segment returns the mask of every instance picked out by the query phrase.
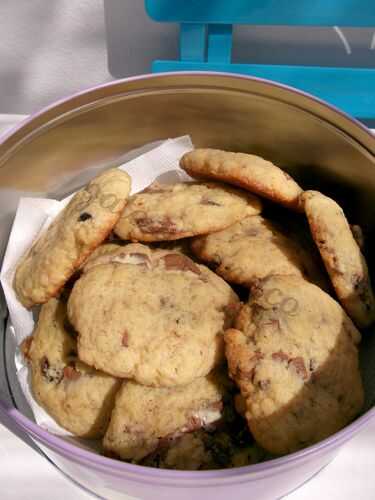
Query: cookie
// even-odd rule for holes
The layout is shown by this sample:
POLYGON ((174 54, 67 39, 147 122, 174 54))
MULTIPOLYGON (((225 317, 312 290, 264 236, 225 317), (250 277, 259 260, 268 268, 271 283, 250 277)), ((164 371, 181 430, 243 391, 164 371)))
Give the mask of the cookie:
POLYGON ((303 206, 309 223, 312 236, 318 248, 338 298, 347 313, 359 327, 366 327, 375 321, 375 302, 366 262, 364 257, 341 208, 334 200, 316 191, 306 191, 301 197, 301 202, 303 206))
POLYGON ((167 469, 184 470, 207 470, 237 467, 259 463, 270 456, 259 447, 249 432, 246 420, 235 412, 232 393, 228 391, 224 394, 223 401, 224 406, 221 419, 212 426, 180 434, 172 438, 159 441, 158 447, 150 454, 138 462, 141 465, 167 469))
POLYGON ((19 300, 25 307, 29 308, 36 304, 45 303, 49 298, 56 296, 65 283, 86 258, 106 237, 118 220, 126 202, 130 188, 130 178, 126 173, 116 169, 110 169, 96 177, 83 189, 77 192, 68 204, 37 240, 19 263, 15 273, 14 288, 19 300))
POLYGON ((128 460, 138 461, 165 444, 183 434, 204 427, 211 426, 222 418, 223 406, 222 400, 225 389, 217 375, 213 373, 205 377, 198 378, 188 385, 169 388, 156 388, 144 386, 131 381, 124 382, 117 396, 110 423, 103 441, 104 449, 123 459, 128 460))
POLYGON ((75 435, 90 438, 100 438, 106 430, 114 403, 116 393, 120 386, 120 381, 104 373, 97 371, 81 362, 77 358, 77 343, 74 337, 68 330, 65 324, 66 316, 66 306, 62 301, 52 298, 42 306, 38 322, 33 334, 23 345, 23 352, 30 364, 31 374, 31 386, 33 394, 38 403, 55 419, 57 423, 75 435))
POLYGON ((128 240, 148 242, 178 239, 217 231, 229 226, 247 216, 261 213, 261 203, 259 199, 249 193, 217 183, 179 183, 171 185, 165 185, 154 183, 145 190, 131 197, 114 229, 115 233, 124 240, 128 240))
POLYGON ((284 171, 272 163, 258 156, 242 153, 236 153, 212 149, 197 149, 184 155, 180 161, 180 167, 193 177, 221 180, 243 188, 270 200, 292 209, 299 211, 300 207, 298 201, 299 196, 302 192, 300 186, 284 171))
POLYGON ((246 404, 246 416, 250 430, 258 443, 265 449, 274 454, 286 454, 320 441, 341 429, 353 420, 361 411, 364 395, 358 364, 357 344, 360 340, 360 334, 340 305, 320 288, 295 276, 275 276, 262 280, 257 286, 252 288, 249 303, 243 306, 236 320, 234 329, 229 329, 225 334, 226 352, 230 374, 239 387, 246 404))
POLYGON ((272 222, 259 215, 248 217, 224 230, 205 236, 196 237, 192 242, 191 247, 194 254, 204 261, 211 263, 215 267, 215 272, 231 283, 250 286, 260 279, 272 274, 296 275, 315 282, 324 288, 326 287, 324 276, 314 259, 294 237, 285 234, 272 222))
POLYGON ((182 254, 164 250, 153 250, 141 244, 130 244, 111 254, 99 257, 102 265, 96 265, 83 274, 74 286, 68 302, 69 319, 78 332, 78 350, 80 359, 88 364, 115 376, 133 379, 142 384, 153 386, 171 386, 187 384, 196 378, 207 374, 223 357, 223 332, 231 322, 238 303, 238 298, 227 283, 204 266, 198 265, 182 254))

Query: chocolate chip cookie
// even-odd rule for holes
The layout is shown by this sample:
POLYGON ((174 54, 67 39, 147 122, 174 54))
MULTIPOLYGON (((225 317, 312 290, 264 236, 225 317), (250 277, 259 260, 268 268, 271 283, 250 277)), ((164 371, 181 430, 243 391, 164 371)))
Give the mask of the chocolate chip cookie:
POLYGON ((213 425, 222 418, 223 406, 223 397, 225 389, 218 376, 214 372, 207 376, 199 378, 187 385, 169 388, 154 388, 141 385, 131 381, 124 382, 117 396, 109 427, 104 438, 103 445, 105 450, 113 453, 122 459, 139 461, 157 449, 176 439, 183 434, 194 430, 213 425))
POLYGON ((272 274, 296 275, 315 282, 324 288, 326 286, 323 274, 312 255, 303 248, 295 237, 288 235, 272 222, 259 215, 248 217, 224 230, 205 236, 194 238, 191 245, 193 253, 203 260, 212 264, 219 275, 230 282, 246 286, 250 286, 260 279, 272 274))
POLYGON ((98 257, 102 265, 96 265, 84 273, 74 286, 68 302, 68 312, 70 320, 78 332, 78 350, 80 359, 88 364, 118 377, 131 378, 142 384, 153 386, 171 386, 187 384, 196 378, 207 374, 223 357, 223 332, 231 322, 238 305, 238 298, 227 283, 204 266, 195 263, 185 255, 165 250, 153 250, 141 244, 130 244, 111 254, 98 257))
POLYGON ((130 177, 124 172, 117 169, 109 169, 95 178, 83 189, 77 192, 68 204, 37 240, 19 263, 16 270, 14 281, 14 286, 18 299, 24 306, 29 308, 36 304, 45 303, 50 298, 57 295, 59 291, 80 265, 87 257, 106 237, 118 220, 126 202, 130 189, 130 177))
POLYGON ((197 149, 185 154, 180 161, 180 167, 193 177, 213 179, 224 181, 246 189, 258 195, 297 211, 300 210, 298 199, 302 191, 299 185, 284 171, 272 163, 258 156, 242 153, 236 153, 213 149, 197 149))
POLYGON ((66 306, 62 301, 52 298, 42 306, 38 322, 32 337, 29 337, 23 345, 23 352, 30 364, 31 372, 31 385, 33 394, 38 402, 56 421, 60 425, 75 435, 90 438, 97 438, 102 436, 106 430, 114 403, 115 395, 120 386, 120 382, 113 377, 98 371, 82 363, 77 357, 76 339, 66 324, 66 306))
POLYGON ((375 302, 366 262, 364 257, 341 208, 334 200, 316 191, 306 191, 301 197, 301 202, 307 216, 313 238, 318 248, 339 300, 348 314, 359 327, 366 327, 375 321, 375 302))
POLYGON ((249 303, 243 306, 235 323, 235 329, 229 329, 225 334, 226 352, 231 376, 237 383, 246 402, 246 416, 250 429, 258 443, 268 451, 277 454, 286 454, 320 441, 341 429, 357 416, 363 405, 363 389, 358 364, 357 344, 360 340, 360 334, 340 305, 327 294, 314 285, 295 276, 270 276, 252 288, 249 303))
POLYGON ((178 239, 218 231, 249 215, 261 213, 261 203, 259 199, 249 193, 217 183, 179 183, 172 185, 165 185, 154 183, 142 192, 136 194, 131 197, 114 229, 115 233, 124 240, 128 240, 148 242, 178 239))

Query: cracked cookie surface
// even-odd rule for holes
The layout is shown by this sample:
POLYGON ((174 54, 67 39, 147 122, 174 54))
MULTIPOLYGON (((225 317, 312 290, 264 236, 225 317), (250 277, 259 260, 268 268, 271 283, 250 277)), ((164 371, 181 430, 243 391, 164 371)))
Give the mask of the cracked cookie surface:
POLYGON ((247 407, 245 414, 251 431, 259 444, 271 453, 286 454, 320 441, 341 429, 357 416, 363 405, 363 389, 358 364, 357 344, 360 340, 360 334, 340 305, 327 294, 314 285, 294 276, 270 276, 253 288, 250 300, 241 310, 235 322, 235 327, 225 332, 226 353, 231 377, 237 382, 247 407))
POLYGON ((68 312, 70 320, 78 332, 78 347, 79 357, 88 364, 118 377, 131 378, 143 384, 153 386, 171 386, 187 384, 196 378, 207 374, 223 357, 223 332, 231 322, 238 305, 238 298, 227 283, 203 265, 196 264, 185 255, 165 250, 153 250, 141 244, 130 244, 110 254, 100 256, 94 261, 95 265, 81 276, 74 286, 68 302, 68 312))

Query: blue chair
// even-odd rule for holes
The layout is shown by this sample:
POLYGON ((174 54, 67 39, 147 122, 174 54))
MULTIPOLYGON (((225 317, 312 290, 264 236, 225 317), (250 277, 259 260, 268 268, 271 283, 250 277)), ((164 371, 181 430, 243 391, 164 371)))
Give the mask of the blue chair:
POLYGON ((290 65, 237 64, 231 63, 232 31, 233 24, 307 26, 374 27, 375 32, 375 0, 145 0, 146 11, 153 20, 161 22, 173 22, 181 24, 180 39, 180 60, 175 61, 159 60, 153 61, 152 72, 201 70, 239 73, 269 79, 301 89, 325 100, 362 119, 375 119, 375 69, 365 68, 308 66, 290 65))

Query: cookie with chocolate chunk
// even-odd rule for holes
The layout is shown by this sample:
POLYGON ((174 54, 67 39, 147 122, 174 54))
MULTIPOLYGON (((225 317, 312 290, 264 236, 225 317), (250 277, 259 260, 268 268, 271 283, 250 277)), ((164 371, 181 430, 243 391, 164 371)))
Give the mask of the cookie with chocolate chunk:
POLYGON ((313 255, 305 249, 295 236, 288 234, 271 221, 259 215, 248 217, 221 231, 208 235, 194 238, 191 245, 192 252, 201 259, 212 264, 218 274, 228 281, 239 285, 250 286, 258 280, 272 274, 296 275, 316 283, 323 288, 327 287, 325 278, 313 255))
POLYGON ((310 227, 312 236, 318 248, 339 300, 348 314, 360 328, 366 327, 375 321, 375 300, 365 259, 353 234, 358 234, 358 229, 353 233, 341 207, 332 199, 316 191, 305 191, 301 197, 301 203, 304 208, 310 227))
POLYGON ((23 353, 30 364, 31 374, 31 386, 33 394, 38 403, 55 419, 57 423, 75 435, 90 438, 100 438, 106 430, 114 403, 115 395, 120 386, 120 382, 115 378, 102 372, 97 371, 80 361, 77 356, 77 339, 69 333, 65 324, 66 316, 66 306, 62 301, 51 299, 41 307, 39 319, 33 335, 23 343, 23 353))
POLYGON ((126 173, 118 169, 110 169, 96 177, 83 189, 77 192, 69 203, 42 234, 18 263, 14 280, 14 288, 18 299, 25 307, 29 308, 36 304, 42 304, 58 294, 60 290, 87 257, 107 236, 118 220, 127 200, 130 189, 130 178, 126 173))
POLYGON ((80 359, 88 364, 115 376, 133 379, 142 384, 153 386, 171 386, 187 384, 196 378, 207 374, 223 357, 223 332, 231 322, 238 305, 238 298, 227 283, 204 266, 195 263, 185 255, 167 250, 153 250, 141 244, 130 244, 114 252, 97 258, 93 267, 84 273, 74 286, 68 302, 69 319, 78 333, 78 350, 80 359))
POLYGON ((202 428, 215 425, 222 417, 223 407, 222 399, 225 392, 225 387, 217 373, 213 372, 205 377, 200 377, 187 385, 169 388, 159 388, 147 387, 131 381, 124 382, 117 396, 110 423, 104 438, 103 446, 107 453, 113 453, 120 458, 137 462, 156 450, 177 439, 184 434, 202 428))
POLYGON ((128 240, 148 242, 168 240, 177 240, 183 238, 217 231, 229 226, 247 216, 261 213, 261 203, 259 199, 249 193, 217 183, 179 183, 171 185, 165 185, 154 183, 145 190, 132 196, 126 206, 114 230, 117 235, 123 239, 128 240))
MULTIPOLYGON (((223 409, 220 420, 209 425, 189 432, 179 433, 172 438, 160 440, 158 446, 153 452, 137 463, 147 466, 179 470, 207 470, 228 468, 249 465, 262 461, 267 457, 272 457, 259 447, 249 432, 246 420, 236 413, 233 403, 232 385, 227 390, 222 399, 223 409)), ((228 383, 224 386, 227 389, 228 383)))
POLYGON ((211 179, 224 181, 243 188, 263 197, 297 211, 300 211, 299 200, 299 196, 302 192, 301 188, 294 180, 291 176, 274 164, 258 156, 244 153, 237 153, 213 149, 197 149, 185 154, 180 161, 180 167, 193 177, 211 179))
POLYGON ((236 381, 245 400, 246 414, 250 430, 259 444, 271 453, 283 454, 292 452, 317 442, 340 430, 358 415, 362 408, 364 395, 358 364, 358 353, 357 344, 360 340, 360 334, 340 305, 318 287, 295 276, 270 276, 252 288, 249 303, 243 306, 236 320, 234 329, 229 329, 225 334, 226 353, 231 377, 236 381))

